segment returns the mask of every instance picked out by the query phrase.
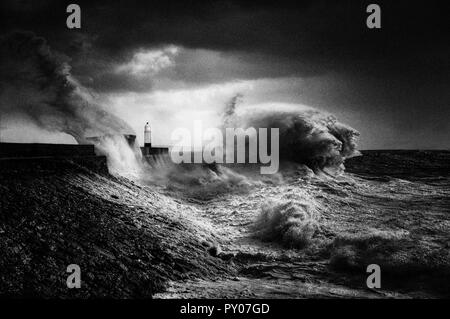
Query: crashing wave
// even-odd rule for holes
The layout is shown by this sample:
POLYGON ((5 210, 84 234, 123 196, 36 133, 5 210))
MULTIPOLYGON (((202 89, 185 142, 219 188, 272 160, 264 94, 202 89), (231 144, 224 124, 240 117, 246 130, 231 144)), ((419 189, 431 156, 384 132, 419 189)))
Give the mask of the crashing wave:
POLYGON ((279 202, 269 201, 262 206, 260 214, 254 224, 255 236, 264 241, 271 241, 280 243, 285 246, 291 248, 302 248, 308 246, 312 241, 314 236, 319 228, 317 212, 308 203, 291 200, 279 202))
POLYGON ((236 108, 237 99, 233 99, 227 107, 224 123, 235 127, 274 128, 279 128, 279 149, 280 159, 305 164, 315 170, 328 168, 335 169, 343 169, 345 159, 361 154, 357 151, 357 141, 360 135, 358 131, 340 122, 332 115, 307 106, 299 105, 290 105, 277 103, 261 105, 243 111, 239 114, 236 108))

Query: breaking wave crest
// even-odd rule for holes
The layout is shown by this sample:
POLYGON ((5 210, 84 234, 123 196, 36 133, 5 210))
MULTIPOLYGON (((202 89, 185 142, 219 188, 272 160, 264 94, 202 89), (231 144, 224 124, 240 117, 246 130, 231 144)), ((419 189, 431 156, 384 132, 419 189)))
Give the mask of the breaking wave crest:
POLYGON ((315 170, 329 169, 342 170, 345 159, 361 154, 356 149, 359 135, 358 131, 340 122, 332 115, 307 106, 300 105, 268 104, 245 110, 239 114, 236 104, 236 99, 227 107, 225 123, 236 127, 275 128, 279 128, 279 143, 280 159, 305 164, 315 170))
POLYGON ((271 201, 267 202, 262 206, 260 214, 254 224, 255 236, 264 241, 271 241, 280 243, 285 246, 291 248, 304 248, 310 244, 319 227, 316 211, 307 202, 292 201, 287 201, 277 202, 271 201))

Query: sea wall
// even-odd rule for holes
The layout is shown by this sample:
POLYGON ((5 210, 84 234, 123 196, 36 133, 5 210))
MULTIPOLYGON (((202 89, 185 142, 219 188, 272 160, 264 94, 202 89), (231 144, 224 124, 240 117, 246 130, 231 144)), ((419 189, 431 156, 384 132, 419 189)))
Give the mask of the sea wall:
POLYGON ((68 156, 72 157, 87 156, 91 156, 95 155, 94 150, 94 145, 82 144, 84 145, 72 144, 55 144, 33 143, 0 143, 0 158, 27 157, 64 157, 68 156))

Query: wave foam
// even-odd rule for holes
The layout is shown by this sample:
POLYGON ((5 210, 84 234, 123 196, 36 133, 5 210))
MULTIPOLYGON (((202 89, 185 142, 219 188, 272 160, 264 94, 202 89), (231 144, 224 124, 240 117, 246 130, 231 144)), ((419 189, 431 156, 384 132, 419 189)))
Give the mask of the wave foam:
POLYGON ((237 127, 274 128, 279 128, 279 141, 280 159, 305 164, 315 170, 329 169, 342 170, 345 159, 361 154, 356 149, 359 135, 358 131, 340 122, 332 115, 307 106, 279 104, 266 104, 246 110, 240 114, 236 111, 236 104, 232 108, 228 106, 224 123, 237 127))
POLYGON ((317 214, 313 208, 307 203, 295 201, 291 201, 277 202, 269 201, 262 206, 260 214, 254 224, 255 236, 264 241, 271 241, 278 242, 288 247, 295 248, 302 248, 310 244, 319 226, 317 219, 317 214))

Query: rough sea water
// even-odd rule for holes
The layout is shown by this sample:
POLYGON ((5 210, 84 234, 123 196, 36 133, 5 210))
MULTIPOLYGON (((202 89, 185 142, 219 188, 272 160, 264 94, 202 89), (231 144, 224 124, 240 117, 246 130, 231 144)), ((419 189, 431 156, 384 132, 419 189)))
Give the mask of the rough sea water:
POLYGON ((211 236, 205 246, 212 255, 232 265, 237 271, 232 277, 214 280, 198 278, 186 281, 172 281, 165 293, 156 294, 156 298, 232 298, 371 297, 395 297, 399 298, 448 296, 450 284, 450 151, 367 151, 361 155, 356 150, 356 131, 315 110, 303 110, 299 112, 285 112, 253 117, 248 122, 257 127, 280 127, 280 152, 283 161, 276 175, 259 175, 259 165, 221 165, 213 166, 197 165, 171 166, 169 158, 151 162, 148 178, 141 181, 190 207, 188 219, 194 220, 199 230, 210 232, 211 236), (371 263, 381 266, 381 289, 369 289, 366 284, 367 268, 371 263))
POLYGON ((261 177, 256 169, 246 167, 220 168, 215 171, 205 168, 186 169, 185 174, 191 177, 186 187, 187 177, 177 173, 178 183, 173 179, 170 186, 162 187, 161 191, 193 207, 189 217, 213 232, 212 254, 235 265, 238 269, 236 276, 222 280, 194 280, 172 283, 167 291, 156 296, 160 298, 191 297, 231 298, 235 297, 262 298, 337 297, 429 297, 449 295, 450 273, 450 188, 449 151, 368 151, 347 162, 347 171, 337 176, 314 172, 305 165, 285 163, 277 176, 261 177), (369 290, 366 285, 366 267, 370 264, 379 264, 382 272, 382 289, 369 290))
POLYGON ((157 298, 190 297, 306 298, 391 297, 400 298, 449 296, 449 235, 450 151, 363 151, 361 156, 345 160, 346 170, 337 176, 316 172, 302 164, 284 163, 278 175, 260 176, 258 167, 210 167, 199 165, 181 166, 168 163, 161 158, 151 161, 140 179, 133 173, 126 177, 107 169, 98 158, 2 160, 0 168, 0 196, 2 211, 0 218, 0 269, 0 295, 78 298, 107 297, 128 298, 153 296, 157 298), (75 261, 83 270, 83 289, 71 290, 66 288, 65 267, 75 261), (381 289, 369 290, 366 286, 366 266, 373 263, 381 266, 381 289))
MULTIPOLYGON (((78 297, 113 296, 119 297, 204 298, 303 298, 327 297, 340 298, 357 297, 382 298, 437 297, 450 295, 450 151, 363 151, 361 155, 344 160, 346 169, 332 170, 286 161, 281 162, 279 173, 272 175, 260 175, 259 165, 231 165, 173 164, 169 158, 159 157, 150 159, 147 164, 136 168, 139 158, 134 158, 132 149, 122 153, 120 162, 108 157, 109 171, 83 163, 88 160, 42 160, 2 161, 0 189, 2 209, 0 233, 2 295, 57 296, 75 296, 64 285, 64 278, 56 275, 75 259, 85 270, 85 289, 79 291, 78 297), (381 289, 368 289, 366 285, 366 266, 377 263, 381 268, 381 289)), ((126 148, 126 143, 107 139, 103 151, 110 157, 117 154, 108 144, 126 148)))

